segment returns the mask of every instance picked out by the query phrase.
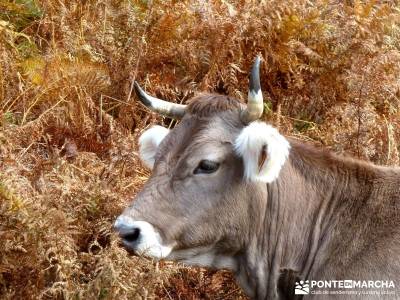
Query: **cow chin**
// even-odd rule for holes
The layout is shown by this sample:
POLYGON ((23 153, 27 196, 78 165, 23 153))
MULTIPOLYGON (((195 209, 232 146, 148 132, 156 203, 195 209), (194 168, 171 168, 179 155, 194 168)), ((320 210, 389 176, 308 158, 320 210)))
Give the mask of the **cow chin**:
POLYGON ((237 271, 237 263, 234 257, 224 254, 220 254, 216 252, 213 246, 206 246, 202 247, 197 247, 188 249, 176 250, 171 252, 167 259, 177 261, 187 265, 195 266, 208 267, 219 269, 228 269, 232 271, 237 271))
POLYGON ((133 252, 138 255, 145 256, 156 259, 166 258, 171 252, 173 247, 172 246, 164 245, 161 237, 157 230, 150 223, 143 221, 135 221, 128 217, 123 215, 118 217, 114 225, 115 228, 122 239, 122 243, 127 250, 133 252))

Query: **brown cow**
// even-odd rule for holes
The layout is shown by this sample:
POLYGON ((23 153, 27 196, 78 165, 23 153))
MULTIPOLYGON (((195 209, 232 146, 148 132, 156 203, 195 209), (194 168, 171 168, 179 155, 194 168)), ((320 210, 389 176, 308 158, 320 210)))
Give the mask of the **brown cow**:
MULTIPOLYGON (((307 279, 311 289, 309 297, 324 299, 337 296, 332 293, 341 291, 344 279, 354 285, 348 291, 387 290, 386 299, 400 299, 400 170, 396 168, 382 167, 358 160, 339 156, 281 135, 276 129, 258 120, 262 113, 263 103, 259 80, 259 59, 257 59, 251 72, 249 98, 247 106, 230 97, 218 95, 202 95, 195 98, 187 106, 172 104, 148 95, 136 84, 136 90, 142 102, 154 111, 183 120, 172 130, 156 126, 145 131, 139 140, 141 157, 145 164, 153 170, 152 175, 132 203, 116 220, 115 227, 127 249, 158 259, 165 258, 188 264, 230 269, 234 272, 239 283, 250 297, 256 299, 284 299, 294 297, 294 284, 282 285, 279 279, 284 268, 297 276, 303 286, 307 279), (326 285, 339 282, 325 294, 317 294, 321 283, 326 285)), ((377 299, 376 295, 341 294, 339 299, 377 299)))

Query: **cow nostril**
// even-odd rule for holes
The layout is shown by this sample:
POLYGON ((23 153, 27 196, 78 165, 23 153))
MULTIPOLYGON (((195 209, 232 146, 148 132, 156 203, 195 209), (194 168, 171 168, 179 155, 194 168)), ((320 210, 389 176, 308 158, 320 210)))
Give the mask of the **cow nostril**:
POLYGON ((140 229, 138 228, 134 228, 133 231, 123 235, 122 237, 125 241, 130 242, 134 242, 139 238, 140 234, 140 229))

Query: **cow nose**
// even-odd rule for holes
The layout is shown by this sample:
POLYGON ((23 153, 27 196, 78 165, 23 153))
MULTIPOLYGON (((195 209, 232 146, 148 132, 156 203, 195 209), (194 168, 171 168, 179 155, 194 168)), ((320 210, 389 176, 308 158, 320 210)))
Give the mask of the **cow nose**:
POLYGON ((165 258, 171 253, 173 246, 167 244, 163 244, 163 240, 158 231, 153 225, 146 221, 140 220, 135 220, 131 217, 126 215, 120 215, 117 219, 114 224, 115 229, 121 238, 123 246, 128 250, 140 255, 144 255, 156 258, 165 258))
POLYGON ((132 228, 127 231, 121 234, 120 232, 120 235, 122 239, 128 242, 134 242, 138 240, 140 235, 140 229, 138 228, 132 228))
POLYGON ((141 233, 140 229, 131 218, 122 215, 118 217, 114 224, 115 229, 123 240, 129 243, 132 243, 138 241, 141 233))

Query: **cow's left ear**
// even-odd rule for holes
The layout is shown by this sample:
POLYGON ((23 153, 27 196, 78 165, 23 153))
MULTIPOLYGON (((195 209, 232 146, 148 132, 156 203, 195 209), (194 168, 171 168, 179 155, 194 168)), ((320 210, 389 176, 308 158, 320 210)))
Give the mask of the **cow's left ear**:
POLYGON ((151 169, 153 168, 155 160, 155 156, 159 145, 165 137, 169 132, 169 129, 156 125, 147 130, 140 136, 139 141, 139 154, 141 159, 146 166, 151 169))
POLYGON ((278 176, 289 154, 290 145, 286 138, 279 133, 277 129, 263 122, 256 121, 243 128, 240 134, 236 139, 234 147, 237 154, 243 158, 244 166, 244 176, 247 181, 259 181, 267 183, 273 182, 278 176))

